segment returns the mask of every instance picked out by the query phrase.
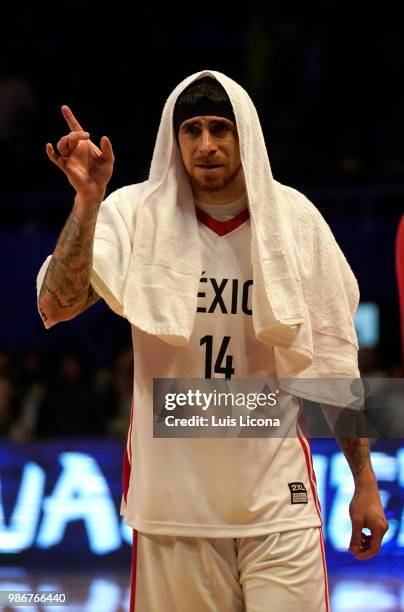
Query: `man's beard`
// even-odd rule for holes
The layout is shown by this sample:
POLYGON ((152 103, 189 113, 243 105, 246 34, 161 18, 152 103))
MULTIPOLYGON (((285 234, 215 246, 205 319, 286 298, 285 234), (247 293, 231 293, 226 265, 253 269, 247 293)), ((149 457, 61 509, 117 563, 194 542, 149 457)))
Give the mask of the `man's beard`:
POLYGON ((233 173, 224 177, 210 177, 208 176, 203 179, 198 179, 193 175, 189 175, 189 177, 192 187, 200 191, 205 192, 214 192, 223 190, 227 187, 234 181, 238 174, 241 168, 241 164, 233 173))

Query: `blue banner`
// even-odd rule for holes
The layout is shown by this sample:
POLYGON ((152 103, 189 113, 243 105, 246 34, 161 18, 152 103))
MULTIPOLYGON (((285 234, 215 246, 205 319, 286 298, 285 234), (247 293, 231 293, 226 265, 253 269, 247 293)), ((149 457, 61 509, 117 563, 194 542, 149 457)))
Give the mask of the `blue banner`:
MULTIPOLYGON (((70 562, 85 564, 120 562, 130 563, 131 528, 124 524, 119 513, 121 494, 121 471, 124 442, 100 438, 96 439, 63 440, 20 444, 3 440, 0 444, 0 558, 2 564, 70 562)), ((334 439, 316 439, 311 444, 319 494, 325 525, 324 532, 328 562, 331 568, 362 565, 347 552, 351 531, 348 508, 353 492, 353 480, 346 460, 334 439)), ((368 562, 375 566, 402 567, 404 551, 404 509, 403 499, 404 477, 404 450, 400 439, 379 441, 372 449, 372 464, 377 477, 382 501, 390 527, 384 539, 381 553, 368 562)))

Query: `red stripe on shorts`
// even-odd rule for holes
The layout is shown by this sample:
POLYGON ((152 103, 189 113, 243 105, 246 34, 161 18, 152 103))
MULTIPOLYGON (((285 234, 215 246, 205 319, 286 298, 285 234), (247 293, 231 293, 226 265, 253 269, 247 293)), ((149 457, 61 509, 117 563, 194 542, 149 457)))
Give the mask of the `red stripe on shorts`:
POLYGON ((325 551, 322 528, 320 526, 319 530, 320 534, 320 543, 321 549, 324 578, 325 602, 326 606, 326 612, 329 612, 330 608, 329 595, 329 591, 327 571, 326 565, 325 552, 325 551))
POLYGON ((135 612, 135 604, 136 584, 137 548, 137 532, 134 528, 133 533, 132 558, 131 580, 130 597, 130 605, 129 612, 135 612))
MULTIPOLYGON (((314 468, 311 450, 309 442, 305 437, 298 423, 297 424, 297 434, 305 456, 307 471, 315 505, 321 521, 323 524, 321 513, 321 506, 317 494, 317 483, 314 468)), ((328 579, 327 573, 323 535, 322 526, 319 527, 320 541, 324 579, 324 592, 326 612, 330 612, 328 579)), ((302 400, 300 400, 300 405, 299 416, 302 409, 302 400)), ((303 427, 305 430, 305 422, 303 427)))

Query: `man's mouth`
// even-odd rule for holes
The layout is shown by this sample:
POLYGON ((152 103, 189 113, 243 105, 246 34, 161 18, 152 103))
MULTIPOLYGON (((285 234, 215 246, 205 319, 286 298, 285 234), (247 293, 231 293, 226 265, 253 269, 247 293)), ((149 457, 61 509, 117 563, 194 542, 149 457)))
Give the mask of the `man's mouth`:
POLYGON ((206 169, 213 169, 222 167, 222 165, 220 164, 197 164, 197 168, 198 167, 206 169))

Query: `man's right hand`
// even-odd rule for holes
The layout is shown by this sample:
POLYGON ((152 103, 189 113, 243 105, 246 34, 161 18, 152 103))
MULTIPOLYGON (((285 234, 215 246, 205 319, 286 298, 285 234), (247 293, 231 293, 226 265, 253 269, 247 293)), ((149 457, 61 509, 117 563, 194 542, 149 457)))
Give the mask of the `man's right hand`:
POLYGON ((112 146, 108 138, 104 135, 101 139, 99 148, 91 141, 89 133, 84 131, 68 106, 62 105, 61 111, 70 129, 70 133, 62 137, 57 144, 57 151, 55 151, 51 143, 46 143, 46 151, 49 159, 65 173, 70 183, 77 193, 76 203, 88 204, 101 203, 104 197, 107 185, 112 175, 114 160, 112 146))

